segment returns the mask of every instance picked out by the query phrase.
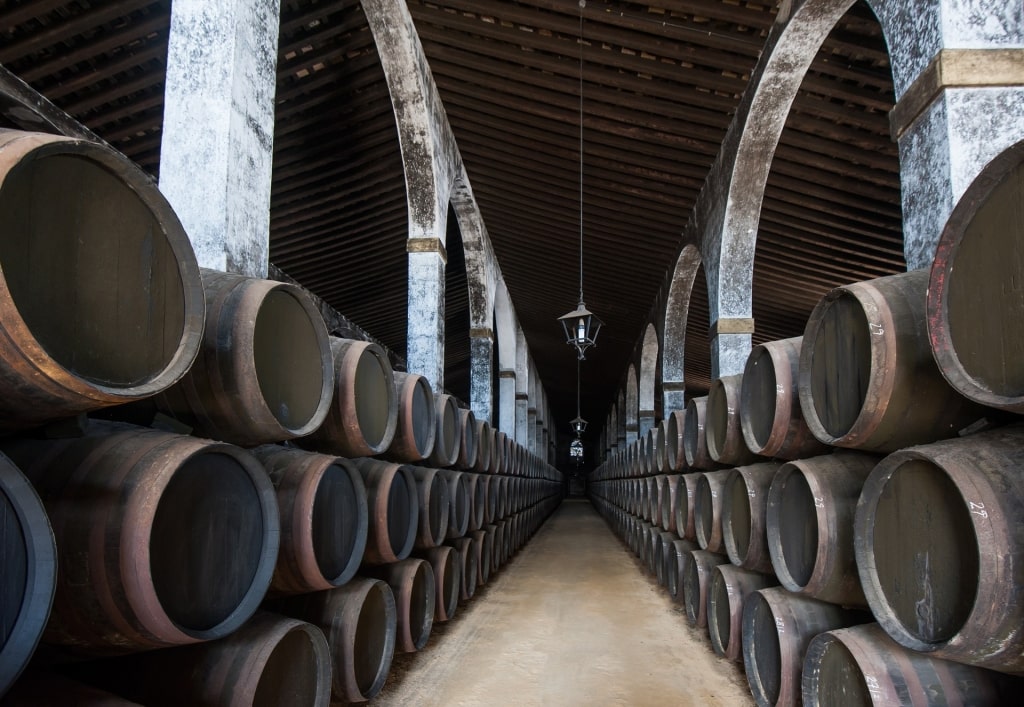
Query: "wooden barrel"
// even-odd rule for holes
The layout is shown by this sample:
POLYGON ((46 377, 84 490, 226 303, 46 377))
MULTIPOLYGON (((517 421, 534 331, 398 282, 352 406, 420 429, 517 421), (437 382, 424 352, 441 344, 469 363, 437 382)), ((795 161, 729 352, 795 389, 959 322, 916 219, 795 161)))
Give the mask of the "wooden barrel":
POLYGON ((409 556, 413 548, 419 526, 419 509, 417 483, 410 467, 374 459, 361 458, 352 461, 362 477, 366 489, 368 510, 368 536, 363 561, 367 564, 386 564, 396 562, 409 556))
POLYGON ((506 544, 507 540, 505 532, 506 528, 506 523, 498 519, 495 523, 488 527, 488 531, 492 533, 492 548, 491 569, 492 575, 497 573, 505 563, 506 555, 506 544))
POLYGON ((680 482, 680 475, 665 475, 663 483, 663 491, 661 501, 661 510, 662 528, 667 531, 674 533, 676 532, 677 509, 679 500, 680 482))
POLYGON ((467 484, 470 501, 470 510, 468 528, 469 532, 478 530, 486 524, 487 488, 486 477, 476 473, 466 472, 464 477, 467 484))
POLYGON ((684 603, 685 583, 684 579, 687 565, 692 559, 691 553, 699 548, 695 541, 676 539, 671 542, 671 551, 675 556, 676 576, 674 581, 670 579, 668 585, 669 593, 674 602, 684 603))
POLYGON ((772 575, 743 569, 729 564, 722 564, 714 568, 708 593, 708 627, 712 645, 716 654, 733 661, 742 661, 742 635, 741 620, 744 603, 749 595, 760 589, 778 584, 772 575))
POLYGON ((474 465, 473 470, 479 473, 484 473, 493 472, 491 465, 493 438, 493 432, 488 420, 477 420, 477 457, 474 465))
POLYGON ((853 519, 863 484, 879 459, 875 456, 846 451, 809 459, 789 462, 778 471, 769 490, 767 510, 767 537, 773 567, 782 585, 793 592, 848 606, 866 606, 854 550, 853 519))
POLYGON ((420 650, 426 645, 432 629, 436 600, 436 589, 433 572, 430 565, 422 559, 410 558, 398 562, 369 569, 369 574, 383 580, 390 586, 395 598, 397 610, 397 629, 396 652, 415 652, 420 650))
POLYGON ((649 476, 644 479, 647 486, 648 492, 648 500, 645 518, 655 525, 660 527, 661 521, 661 502, 662 484, 658 476, 649 476))
POLYGON ((435 547, 444 541, 448 531, 450 511, 450 500, 447 481, 437 469, 422 467, 410 467, 416 483, 418 510, 418 525, 414 545, 418 549, 427 549, 435 547))
POLYGON ((459 603, 462 581, 461 575, 462 563, 458 550, 445 545, 418 552, 419 557, 429 563, 434 578, 435 592, 434 623, 444 623, 454 616, 459 603))
POLYGON ((489 476, 487 479, 487 509, 486 514, 488 519, 488 524, 496 522, 500 517, 501 477, 495 476, 489 476))
POLYGON ((708 450, 706 435, 707 406, 708 396, 691 398, 687 405, 684 432, 684 450, 687 466, 694 470, 709 470, 715 468, 715 463, 708 450))
POLYGON ((730 472, 729 470, 718 471, 701 473, 697 477, 697 484, 694 499, 694 511, 696 538, 702 549, 717 553, 725 551, 721 520, 724 483, 730 472))
POLYGON ((294 594, 333 588, 350 580, 359 568, 366 546, 368 531, 368 511, 366 490, 359 472, 352 462, 342 458, 297 450, 274 445, 267 445, 250 450, 265 467, 276 489, 281 521, 281 537, 279 554, 270 589, 275 593, 294 594))
POLYGON ((478 432, 479 428, 474 413, 466 408, 459 411, 461 437, 459 447, 459 452, 456 464, 457 468, 468 471, 472 470, 477 460, 478 448, 478 432))
POLYGON ((177 382, 195 361, 203 334, 205 304, 199 267, 183 227, 152 179, 125 157, 106 146, 70 138, 6 130, 0 131, 0 218, 5 228, 0 244, 2 283, 0 302, 0 390, 0 429, 11 430, 151 396, 177 382))
POLYGON ((681 474, 677 491, 676 514, 675 522, 677 535, 683 539, 696 541, 695 495, 698 481, 701 475, 700 471, 681 474))
POLYGON ((462 420, 456 399, 452 395, 442 394, 435 396, 436 430, 434 446, 428 458, 429 463, 433 466, 440 468, 445 468, 455 465, 459 456, 459 448, 462 437, 461 426, 462 420))
POLYGON ((654 425, 649 429, 645 435, 645 450, 647 462, 648 473, 653 474, 659 474, 663 473, 665 461, 664 444, 660 426, 654 425))
POLYGON ((637 441, 638 449, 638 460, 641 475, 646 476, 657 472, 653 467, 653 450, 650 448, 651 440, 649 435, 644 434, 639 436, 637 441))
POLYGON ((845 286, 831 291, 815 307, 806 326, 800 360, 799 395, 804 417, 814 436, 825 444, 877 452, 890 452, 911 445, 951 437, 983 416, 984 409, 966 400, 951 387, 941 375, 931 353, 925 322, 925 304, 928 281, 927 271, 914 271, 845 286))
POLYGON ((508 516, 510 509, 510 498, 509 494, 510 478, 506 476, 502 476, 494 479, 493 487, 497 490, 496 505, 496 519, 503 519, 508 516))
POLYGON ((300 444, 319 451, 349 457, 373 456, 383 453, 390 447, 396 431, 398 410, 393 371, 386 353, 379 345, 369 342, 330 337, 330 342, 334 371, 335 385, 331 404, 323 424, 309 436, 301 440, 300 444))
POLYGON ((865 483, 857 508, 855 536, 857 565, 868 602, 881 626, 900 644, 917 651, 1014 674, 1024 674, 1024 606, 1019 599, 1024 572, 1024 429, 1014 427, 895 452, 879 463, 865 483))
POLYGON ((290 704, 328 707, 331 695, 331 654, 323 630, 310 623, 267 612, 258 612, 243 626, 225 638, 200 644, 138 654, 113 660, 87 669, 87 677, 100 683, 103 687, 146 705, 157 707, 176 707, 180 705, 222 705, 229 707, 290 704))
POLYGON ((461 564, 459 597, 463 602, 471 599, 475 593, 478 578, 477 561, 478 553, 474 545, 473 537, 462 537, 449 541, 449 545, 457 552, 461 564))
POLYGON ((826 631, 869 621, 870 615, 863 612, 848 611, 836 605, 793 594, 779 586, 755 591, 745 599, 742 618, 743 657, 748 684, 759 707, 799 705, 801 694, 801 677, 804 656, 811 641, 815 636, 826 631))
MULTIPOLYGON (((969 666, 942 660, 908 650, 894 642, 876 623, 822 632, 809 643, 802 671, 802 702, 809 707, 831 707, 835 705, 875 705, 888 707, 894 705, 967 705, 981 707, 1008 704, 1001 695, 993 673, 969 666)), ((1019 699, 1019 691, 1012 697, 1019 699)))
POLYGON ((679 565, 678 557, 673 543, 677 540, 675 534, 663 530, 660 534, 661 560, 661 567, 658 573, 659 583, 666 588, 670 596, 674 597, 678 595, 679 565))
POLYGON ((691 551, 689 561, 684 563, 683 574, 684 604, 689 624, 696 628, 707 628, 707 595, 714 569, 717 565, 728 564, 727 556, 702 550, 691 551))
POLYGON ((481 529, 493 521, 494 507, 492 497, 491 484, 493 477, 488 474, 482 474, 478 473, 476 476, 476 492, 474 498, 474 512, 479 514, 481 521, 477 529, 481 529))
POLYGON ((357 577, 339 588, 274 601, 271 605, 273 609, 308 622, 319 627, 327 638, 333 662, 332 693, 333 700, 345 702, 362 702, 371 699, 381 691, 389 674, 395 650, 397 631, 397 609, 395 597, 388 584, 378 579, 357 577))
POLYGON ((506 473, 505 468, 507 464, 507 434, 503 431, 496 429, 492 430, 493 435, 491 449, 491 457, 490 472, 496 474, 502 474, 506 473))
POLYGON ((221 638, 237 629, 252 615, 267 591, 277 558, 280 530, 276 493, 262 465, 249 453, 229 445, 147 429, 117 429, 96 425, 105 434, 57 441, 5 441, 3 449, 25 472, 44 502, 56 539, 59 569, 53 608, 44 636, 45 641, 92 652, 124 652, 221 638))
POLYGON ((484 586, 490 578, 491 570, 492 542, 492 535, 487 532, 485 528, 470 533, 473 543, 473 548, 476 554, 477 578, 477 586, 484 586))
POLYGON ((449 508, 448 530, 445 537, 453 539, 464 536, 469 528, 472 505, 468 480, 470 474, 453 470, 442 470, 440 474, 448 486, 449 508))
POLYGON ((992 160, 967 188, 952 212, 940 237, 931 269, 927 298, 927 321, 932 352, 942 373, 954 388, 967 397, 982 404, 1024 414, 1024 345, 1017 333, 1022 316, 1021 245, 1024 240, 1024 221, 1019 217, 1024 170, 1024 144, 1018 143, 992 160))
POLYGON ((776 462, 764 462, 756 464, 738 467, 728 472, 722 490, 721 526, 724 545, 731 562, 739 567, 763 573, 774 572, 768 547, 766 513, 769 488, 782 463, 776 462))
POLYGON ((9 459, 0 454, 0 567, 4 568, 0 580, 0 695, 4 694, 19 676, 33 654, 49 617, 55 590, 57 559, 54 537, 42 503, 29 482, 9 459))
POLYGON ((424 377, 417 374, 394 372, 394 381, 398 404, 398 416, 396 432, 391 445, 382 456, 388 460, 403 463, 412 463, 421 461, 429 457, 434 447, 437 431, 436 409, 434 395, 428 380, 424 377))
POLYGON ((740 418, 742 375, 732 375, 718 378, 712 383, 706 403, 706 414, 705 431, 707 451, 712 460, 724 465, 735 466, 753 463, 758 457, 748 449, 743 435, 740 418))
POLYGON ((649 525, 647 529, 647 541, 649 546, 647 559, 648 569, 656 578, 659 584, 664 585, 664 548, 661 528, 656 525, 649 525))
POLYGON ((202 279, 206 295, 206 325, 200 352, 187 375, 157 398, 158 407, 192 427, 200 435, 245 446, 286 440, 311 434, 324 422, 332 400, 334 385, 334 365, 326 326, 321 315, 304 290, 294 285, 202 269, 202 279))
POLYGON ((676 410, 669 413, 662 422, 665 454, 667 471, 680 472, 685 471, 687 466, 684 445, 685 411, 676 410))
POLYGON ((804 419, 799 399, 798 388, 800 354, 803 336, 764 343, 753 347, 746 361, 739 401, 739 412, 742 432, 747 448, 756 454, 786 460, 805 458, 824 454, 828 447, 814 437, 804 419))

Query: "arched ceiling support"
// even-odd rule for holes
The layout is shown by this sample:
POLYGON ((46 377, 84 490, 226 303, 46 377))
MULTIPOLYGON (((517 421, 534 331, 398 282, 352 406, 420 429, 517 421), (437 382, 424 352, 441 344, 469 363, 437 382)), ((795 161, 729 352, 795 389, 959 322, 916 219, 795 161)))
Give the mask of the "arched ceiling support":
POLYGON ((625 426, 626 444, 629 445, 637 441, 638 437, 638 388, 636 371, 634 365, 630 364, 627 371, 625 386, 625 426))
POLYGON ((653 324, 648 324, 645 332, 641 354, 641 360, 639 382, 639 412, 638 416, 639 434, 642 438, 654 426, 656 417, 655 404, 655 392, 657 381, 657 365, 659 349, 658 334, 653 324))
POLYGON ((691 294, 694 282, 701 265, 701 257, 698 249, 692 245, 687 245, 681 251, 673 273, 665 310, 664 331, 664 343, 662 357, 662 381, 663 403, 662 418, 666 417, 673 411, 685 411, 685 338, 691 294))

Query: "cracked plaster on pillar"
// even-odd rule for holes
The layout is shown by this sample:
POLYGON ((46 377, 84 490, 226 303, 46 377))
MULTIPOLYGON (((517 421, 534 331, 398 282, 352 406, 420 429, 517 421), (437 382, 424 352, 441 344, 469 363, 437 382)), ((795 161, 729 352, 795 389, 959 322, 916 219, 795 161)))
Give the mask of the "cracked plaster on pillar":
POLYGON ((492 422, 493 402, 493 391, 492 382, 494 374, 493 365, 493 339, 489 336, 478 336, 470 338, 470 407, 476 419, 492 422))
POLYGON ((408 308, 409 314, 407 327, 407 371, 427 377, 436 392, 440 392, 443 386, 444 344, 444 260, 439 252, 414 252, 408 254, 408 308))
POLYGON ((514 431, 516 408, 515 393, 516 383, 514 370, 502 369, 499 379, 499 404, 497 428, 508 435, 510 430, 514 431))
POLYGON ((725 376, 731 375, 742 374, 751 348, 751 333, 743 334, 719 334, 712 340, 712 380, 725 376))
POLYGON ((279 0, 234 0, 212 3, 201 0, 174 0, 169 38, 161 148, 160 188, 181 219, 201 266, 265 279, 268 270, 270 201, 278 38, 280 9, 279 0))
POLYGON ((945 91, 900 139, 905 243, 904 250, 909 270, 930 267, 939 238, 953 207, 986 164, 1008 148, 1024 139, 1024 123, 1019 119, 1024 112, 1024 87, 991 88, 952 88, 945 91))

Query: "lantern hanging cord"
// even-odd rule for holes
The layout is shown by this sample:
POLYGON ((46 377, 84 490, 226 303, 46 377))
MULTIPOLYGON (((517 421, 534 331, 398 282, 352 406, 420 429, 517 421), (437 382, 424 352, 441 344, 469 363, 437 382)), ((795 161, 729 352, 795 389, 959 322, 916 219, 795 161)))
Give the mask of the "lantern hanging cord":
POLYGON ((584 130, 583 117, 583 64, 584 60, 583 51, 584 42, 583 27, 583 10, 586 5, 586 0, 579 0, 579 133, 579 155, 580 167, 579 190, 579 215, 580 235, 579 254, 580 286, 579 301, 583 303, 583 239, 584 233, 583 210, 584 151, 583 130, 584 130))
POLYGON ((577 418, 581 419, 580 408, 580 359, 578 357, 577 362, 577 418))

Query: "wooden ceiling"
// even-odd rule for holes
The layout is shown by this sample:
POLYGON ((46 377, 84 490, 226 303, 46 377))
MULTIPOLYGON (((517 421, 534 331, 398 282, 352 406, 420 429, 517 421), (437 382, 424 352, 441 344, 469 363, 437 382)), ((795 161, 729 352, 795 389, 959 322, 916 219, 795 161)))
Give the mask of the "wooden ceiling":
MULTIPOLYGON (((583 208, 586 302, 607 324, 583 368, 583 416, 598 426, 607 416, 658 292, 681 246, 680 235, 774 20, 774 0, 587 1, 581 30, 579 0, 408 0, 484 220, 560 430, 575 413, 575 362, 555 320, 577 304, 580 225, 580 70, 583 76, 583 208)), ((405 187, 391 103, 375 46, 360 4, 353 0, 282 0, 271 221, 271 261, 403 356, 406 325, 405 187)), ((772 165, 758 237, 753 289, 756 342, 798 335, 818 298, 832 286, 903 270, 897 150, 889 138, 887 114, 893 104, 892 80, 879 24, 860 1, 830 34, 803 83, 772 165)), ((0 63, 150 172, 158 176, 164 78, 170 15, 170 0, 11 0, 0 4, 0 63)), ((463 263, 455 226, 449 236, 446 381, 451 392, 468 400, 468 314, 463 263)), ((691 308, 686 353, 689 390, 695 394, 709 387, 706 288, 697 286, 691 308)))

